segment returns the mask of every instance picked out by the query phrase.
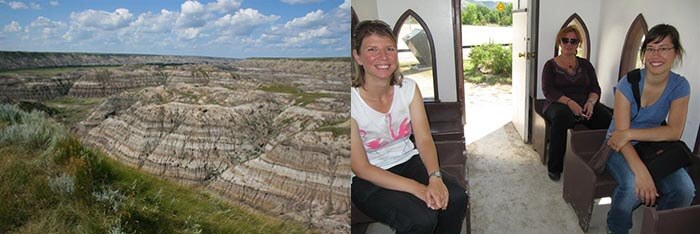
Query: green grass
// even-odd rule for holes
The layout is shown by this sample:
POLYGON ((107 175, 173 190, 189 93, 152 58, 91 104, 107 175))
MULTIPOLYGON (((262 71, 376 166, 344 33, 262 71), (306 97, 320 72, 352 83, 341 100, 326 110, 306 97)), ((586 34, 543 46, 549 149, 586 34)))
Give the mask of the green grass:
POLYGON ((349 126, 343 126, 343 124, 348 121, 346 120, 334 120, 336 121, 331 121, 322 123, 316 130, 317 131, 327 131, 332 133, 334 137, 337 137, 343 135, 349 136, 350 132, 350 130, 349 126))
POLYGON ((46 118, 38 118, 38 111, 30 114, 8 105, 0 105, 0 182, 0 233, 286 233, 308 233, 308 230, 296 223, 246 211, 231 205, 206 192, 200 191, 196 188, 184 187, 131 168, 108 158, 101 153, 84 147, 78 140, 64 131, 52 131, 47 141, 47 130, 36 132, 32 130, 46 128, 53 129, 61 126, 46 118))
POLYGON ((72 126, 85 119, 89 116, 92 110, 103 102, 105 98, 77 98, 66 96, 50 100, 45 102, 46 105, 59 111, 53 117, 58 121, 66 126, 72 126))
POLYGON ((0 75, 26 74, 30 74, 45 78, 49 78, 57 75, 63 73, 67 73, 76 71, 80 70, 91 69, 106 69, 110 68, 119 67, 118 65, 114 65, 110 66, 76 66, 64 67, 44 68, 40 68, 20 69, 0 72, 0 75))
POLYGON ((350 129, 347 127, 340 127, 328 126, 324 126, 326 127, 321 127, 316 130, 319 131, 328 131, 332 133, 334 137, 337 137, 343 135, 348 135, 348 137, 350 133, 350 129))
POLYGON ((267 85, 263 85, 257 89, 268 92, 283 93, 291 94, 295 95, 297 101, 297 105, 304 106, 314 102, 320 98, 330 97, 330 94, 321 93, 317 93, 305 92, 298 88, 291 86, 280 84, 271 84, 267 85))

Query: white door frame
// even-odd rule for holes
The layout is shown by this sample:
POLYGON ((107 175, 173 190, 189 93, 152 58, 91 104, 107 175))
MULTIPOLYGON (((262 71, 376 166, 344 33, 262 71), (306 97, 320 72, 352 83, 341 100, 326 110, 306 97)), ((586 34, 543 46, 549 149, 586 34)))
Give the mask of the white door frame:
POLYGON ((538 8, 539 0, 531 0, 526 2, 528 8, 521 8, 513 10, 512 16, 513 22, 513 45, 512 58, 513 64, 512 69, 512 90, 514 110, 512 121, 516 130, 520 135, 522 139, 525 143, 530 141, 531 130, 532 126, 530 118, 533 112, 533 94, 537 90, 532 90, 537 79, 537 73, 536 69, 537 65, 537 34, 538 8))

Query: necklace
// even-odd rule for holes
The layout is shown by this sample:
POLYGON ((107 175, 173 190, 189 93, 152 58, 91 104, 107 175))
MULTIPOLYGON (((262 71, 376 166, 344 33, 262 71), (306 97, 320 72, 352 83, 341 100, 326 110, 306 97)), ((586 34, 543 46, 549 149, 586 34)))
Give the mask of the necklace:
POLYGON ((570 62, 566 60, 569 60, 562 57, 559 57, 559 59, 558 63, 561 67, 571 69, 569 70, 573 70, 577 62, 575 57, 571 62, 570 62))

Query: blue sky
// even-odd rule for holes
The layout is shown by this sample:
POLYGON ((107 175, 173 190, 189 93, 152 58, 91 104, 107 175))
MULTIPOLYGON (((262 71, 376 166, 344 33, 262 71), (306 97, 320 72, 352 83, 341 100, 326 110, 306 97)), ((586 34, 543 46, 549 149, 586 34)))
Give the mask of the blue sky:
POLYGON ((185 1, 157 0, 0 0, 0 50, 11 51, 90 52, 184 55, 194 55, 237 58, 258 57, 349 57, 350 17, 350 0, 189 0, 185 1))

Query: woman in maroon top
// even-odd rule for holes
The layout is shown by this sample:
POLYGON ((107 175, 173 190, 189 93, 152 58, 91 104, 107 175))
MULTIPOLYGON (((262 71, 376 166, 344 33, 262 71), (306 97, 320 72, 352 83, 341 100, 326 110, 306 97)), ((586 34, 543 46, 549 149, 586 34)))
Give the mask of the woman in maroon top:
POLYGON ((558 181, 563 170, 563 159, 566 147, 566 131, 578 123, 583 124, 592 129, 607 129, 612 117, 610 111, 603 105, 598 102, 601 91, 594 68, 588 60, 575 56, 580 43, 581 34, 575 26, 567 26, 559 31, 556 38, 557 43, 560 48, 561 54, 546 62, 542 74, 542 89, 546 99, 544 107, 544 114, 550 125, 548 160, 548 177, 554 181, 558 181))

